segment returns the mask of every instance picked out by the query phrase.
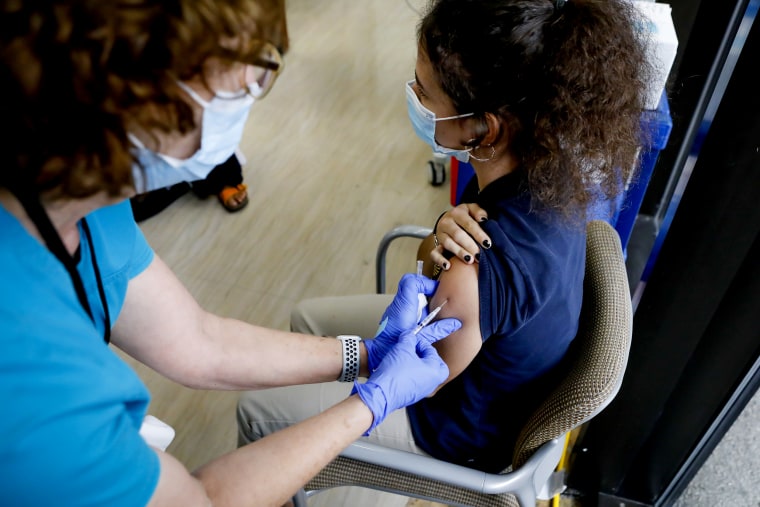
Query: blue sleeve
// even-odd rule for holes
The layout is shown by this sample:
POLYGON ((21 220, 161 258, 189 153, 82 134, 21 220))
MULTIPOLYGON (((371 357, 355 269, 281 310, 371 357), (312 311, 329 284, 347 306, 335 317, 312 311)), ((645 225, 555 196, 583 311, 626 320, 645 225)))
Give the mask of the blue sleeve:
POLYGON ((104 265, 101 269, 119 272, 123 270, 127 279, 132 279, 146 269, 155 256, 143 233, 134 219, 129 201, 126 200, 117 204, 97 210, 87 217, 92 231, 98 254, 98 263, 104 265))
POLYGON ((154 252, 148 243, 142 231, 136 223, 134 223, 134 245, 132 257, 133 261, 130 266, 130 269, 128 273, 128 278, 131 279, 138 275, 147 268, 154 258, 154 252))
MULTIPOLYGON (((98 210, 87 217, 97 254, 97 259, 109 305, 112 323, 116 322, 124 302, 129 282, 145 270, 154 258, 154 253, 141 230, 134 220, 129 201, 121 203, 98 210)), ((85 279, 85 284, 90 294, 97 294, 97 287, 93 279, 90 284, 85 279)), ((100 305, 97 299, 93 305, 96 309, 100 305)))
POLYGON ((510 238, 493 219, 481 225, 492 241, 492 248, 481 251, 478 279, 479 291, 480 321, 481 331, 485 341, 491 335, 517 331, 531 316, 531 306, 538 298, 537 291, 532 279, 530 269, 524 264, 522 256, 510 238))
POLYGON ((127 276, 130 280, 144 271, 150 264, 153 260, 153 251, 140 228, 135 223, 135 238, 134 249, 132 257, 133 261, 130 265, 130 269, 127 276))

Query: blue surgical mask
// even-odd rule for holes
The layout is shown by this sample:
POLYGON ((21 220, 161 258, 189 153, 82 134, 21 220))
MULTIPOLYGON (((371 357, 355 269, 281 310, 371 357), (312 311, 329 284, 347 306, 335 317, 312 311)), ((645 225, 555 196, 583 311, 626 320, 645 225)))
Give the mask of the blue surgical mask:
POLYGON ((445 155, 454 157, 461 162, 469 162, 471 148, 461 149, 446 148, 438 144, 435 138, 436 122, 441 121, 473 116, 474 113, 463 114, 459 115, 441 118, 436 118, 435 114, 424 106, 420 101, 412 87, 416 80, 411 80, 406 83, 406 90, 408 113, 413 127, 418 137, 431 146, 434 152, 445 155))
POLYGON ((129 136, 135 147, 137 156, 143 168, 133 167, 133 175, 137 192, 142 193, 170 186, 183 181, 193 181, 205 179, 216 166, 226 161, 235 151, 240 143, 249 112, 254 100, 250 94, 243 92, 238 93, 218 92, 210 101, 206 101, 184 83, 178 83, 203 109, 200 148, 188 159, 179 159, 147 149, 134 135, 129 136))

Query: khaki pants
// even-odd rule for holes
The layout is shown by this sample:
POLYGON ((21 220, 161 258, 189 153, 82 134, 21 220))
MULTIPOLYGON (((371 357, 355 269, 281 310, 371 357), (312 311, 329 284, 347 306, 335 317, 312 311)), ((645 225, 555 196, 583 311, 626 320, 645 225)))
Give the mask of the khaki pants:
MULTIPOLYGON (((348 383, 330 382, 319 384, 305 385, 246 392, 241 395, 237 410, 239 436, 238 444, 243 445, 303 420, 324 410, 344 399, 349 395, 352 385, 348 383)), ((300 302, 291 313, 291 331, 322 336, 336 336, 340 334, 351 334, 366 338, 374 336, 382 313, 392 300, 392 295, 382 294, 311 299, 300 302)), ((314 496, 309 502, 309 506, 353 506, 402 507, 406 505, 408 498, 357 487, 346 487, 329 490, 314 496)), ((401 409, 391 414, 365 439, 379 444, 420 454, 425 454, 414 442, 406 412, 401 409)))

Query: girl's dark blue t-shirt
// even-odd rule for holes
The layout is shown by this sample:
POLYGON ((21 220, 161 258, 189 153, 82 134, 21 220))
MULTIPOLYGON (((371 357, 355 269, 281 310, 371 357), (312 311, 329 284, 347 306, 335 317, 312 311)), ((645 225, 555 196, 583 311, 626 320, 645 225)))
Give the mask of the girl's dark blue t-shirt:
POLYGON ((493 242, 490 249, 482 249, 479 261, 478 287, 480 302, 480 322, 483 346, 470 365, 435 395, 407 408, 415 441, 424 451, 437 458, 490 472, 502 472, 510 463, 516 437, 522 425, 548 392, 562 368, 562 360, 577 330, 582 298, 585 257, 585 229, 532 209, 523 171, 519 170, 494 181, 478 194, 476 177, 472 178, 462 196, 462 202, 475 202, 487 211, 489 220, 481 224, 493 242))

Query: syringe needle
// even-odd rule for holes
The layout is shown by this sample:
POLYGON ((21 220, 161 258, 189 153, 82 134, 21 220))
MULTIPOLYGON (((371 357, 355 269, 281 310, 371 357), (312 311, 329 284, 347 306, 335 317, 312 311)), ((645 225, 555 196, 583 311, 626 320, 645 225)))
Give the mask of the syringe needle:
POLYGON ((446 299, 437 307, 430 312, 418 325, 413 332, 414 335, 418 334, 423 328, 431 322, 440 311, 445 304, 447 303, 448 299, 446 299))

